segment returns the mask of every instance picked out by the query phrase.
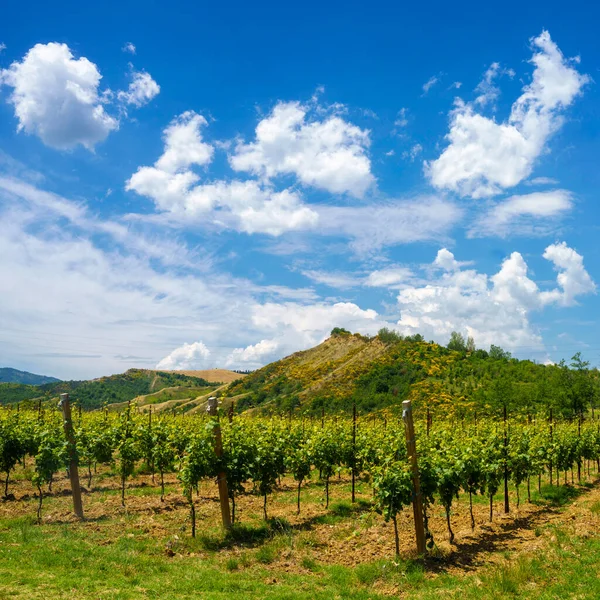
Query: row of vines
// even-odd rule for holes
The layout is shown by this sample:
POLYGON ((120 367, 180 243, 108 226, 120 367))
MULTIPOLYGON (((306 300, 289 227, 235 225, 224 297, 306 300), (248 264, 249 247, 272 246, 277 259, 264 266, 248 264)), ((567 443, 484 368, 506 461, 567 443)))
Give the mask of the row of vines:
MULTIPOLYGON (((74 420, 79 469, 90 490, 97 465, 109 465, 120 476, 122 504, 126 503, 127 481, 143 463, 161 487, 161 500, 165 500, 164 474, 176 473, 191 512, 193 535, 195 531, 194 493, 202 481, 214 479, 221 470, 226 473, 233 520, 238 496, 250 490, 263 497, 264 518, 268 519, 268 501, 283 476, 293 477, 297 484, 297 509, 300 514, 303 484, 318 470, 328 507, 330 478, 345 471, 372 483, 374 507, 394 524, 398 549, 397 514, 413 500, 413 483, 406 451, 404 427, 402 421, 365 418, 355 424, 348 418, 329 418, 313 421, 274 417, 222 419, 223 456, 215 456, 213 429, 218 421, 211 417, 140 414, 131 409, 122 413, 85 413, 74 420)), ((452 543, 452 504, 463 493, 470 499, 471 523, 475 527, 471 498, 478 494, 489 497, 489 518, 493 520, 493 499, 509 481, 516 487, 517 501, 547 480, 554 484, 590 473, 591 463, 600 470, 600 427, 594 421, 561 422, 484 419, 474 423, 436 422, 434 426, 417 420, 416 431, 421 490, 424 506, 426 535, 429 547, 434 543, 428 527, 432 503, 439 502, 445 510, 449 538, 452 543)), ((31 481, 39 497, 38 520, 41 516, 44 490, 50 488, 56 473, 67 468, 67 448, 59 412, 47 412, 5 410, 0 412, 0 464, 5 498, 10 498, 10 474, 29 459, 33 463, 31 481)))

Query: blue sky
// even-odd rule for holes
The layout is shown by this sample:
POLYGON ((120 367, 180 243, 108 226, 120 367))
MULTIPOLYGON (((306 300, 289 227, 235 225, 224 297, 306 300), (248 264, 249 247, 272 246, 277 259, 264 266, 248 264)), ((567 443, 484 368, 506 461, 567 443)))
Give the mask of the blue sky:
POLYGON ((472 336, 481 348, 496 342, 520 357, 554 362, 580 351, 596 366, 599 362, 596 283, 600 280, 597 201, 600 116, 597 83, 600 60, 595 28, 600 9, 591 5, 505 3, 501 8, 466 3, 460 12, 444 3, 406 7, 394 3, 206 6, 183 3, 61 3, 61 8, 36 2, 3 7, 0 43, 0 364, 68 378, 92 377, 133 368, 252 368, 321 341, 335 325, 373 335, 383 325, 445 343, 453 329, 472 336))

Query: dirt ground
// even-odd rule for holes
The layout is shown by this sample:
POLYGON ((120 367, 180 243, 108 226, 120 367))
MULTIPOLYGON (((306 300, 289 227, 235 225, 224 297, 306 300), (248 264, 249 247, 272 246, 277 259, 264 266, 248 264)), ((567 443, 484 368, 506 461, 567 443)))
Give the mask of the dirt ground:
MULTIPOLYGON (((480 497, 474 504, 475 530, 471 529, 467 494, 461 494, 461 499, 453 504, 451 522, 455 535, 455 543, 449 544, 444 509, 437 503, 431 507, 429 525, 437 546, 426 561, 429 573, 444 572, 466 574, 500 559, 505 552, 531 552, 543 546, 554 525, 568 529, 579 536, 594 536, 600 534, 600 480, 592 475, 585 486, 571 486, 574 500, 562 508, 527 502, 526 492, 517 510, 514 491, 511 496, 511 512, 505 516, 500 495, 495 498, 493 522, 489 523, 489 503, 480 497)), ((370 484, 360 481, 357 505, 350 505, 349 476, 330 481, 330 510, 325 509, 323 485, 314 479, 303 486, 301 514, 296 515, 296 482, 285 477, 276 492, 268 499, 268 516, 284 523, 289 543, 279 544, 271 569, 307 573, 306 557, 314 558, 320 563, 353 566, 394 557, 394 527, 370 509, 370 484)), ((174 474, 165 477, 168 492, 163 503, 160 499, 158 477, 153 485, 151 475, 139 475, 128 483, 125 509, 121 505, 119 480, 104 468, 92 481, 91 491, 87 491, 87 479, 83 476, 85 521, 78 523, 72 514, 69 482, 64 473, 59 474, 44 499, 43 524, 71 524, 75 528, 100 534, 101 544, 110 544, 123 535, 140 535, 150 539, 170 557, 192 553, 208 556, 215 552, 197 545, 192 548, 181 541, 190 537, 189 508, 182 495, 174 474)), ((37 502, 32 485, 17 471, 16 478, 10 479, 10 497, 0 502, 0 520, 35 514, 37 502)), ((220 511, 216 484, 204 481, 195 500, 198 535, 219 536, 220 511)), ((263 498, 246 492, 236 502, 236 521, 258 527, 262 522, 263 498)), ((401 558, 415 557, 415 548, 412 509, 407 508, 398 517, 401 558)), ((218 550, 218 557, 225 559, 238 556, 257 544, 226 544, 218 550)))

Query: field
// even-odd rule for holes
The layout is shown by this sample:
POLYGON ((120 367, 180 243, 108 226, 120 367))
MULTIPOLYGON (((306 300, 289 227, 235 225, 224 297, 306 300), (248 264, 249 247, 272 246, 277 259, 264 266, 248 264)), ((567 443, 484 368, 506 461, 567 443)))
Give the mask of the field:
POLYGON ((148 474, 138 473, 128 486, 125 509, 120 504, 120 478, 108 468, 97 474, 91 489, 84 494, 86 521, 79 523, 73 517, 66 475, 58 475, 46 503, 41 526, 35 524, 36 499, 30 483, 25 479, 27 468, 16 473, 11 485, 15 499, 0 503, 0 598, 223 598, 232 596, 264 598, 385 598, 391 596, 429 598, 444 596, 460 598, 532 598, 599 597, 600 585, 597 572, 600 543, 600 490, 595 476, 581 486, 544 486, 531 500, 507 516, 501 514, 500 496, 495 504, 499 515, 489 524, 486 499, 475 503, 476 529, 471 531, 467 501, 457 502, 453 511, 456 539, 454 545, 447 543, 443 510, 434 511, 431 526, 438 547, 425 562, 415 559, 411 510, 404 510, 400 518, 401 556, 395 559, 392 526, 371 510, 371 486, 359 481, 356 505, 349 503, 350 481, 346 473, 331 483, 330 510, 324 508, 323 487, 313 478, 304 489, 301 515, 295 515, 295 481, 284 477, 270 501, 270 520, 262 521, 262 498, 247 493, 239 498, 240 524, 226 537, 219 526, 219 507, 215 484, 203 481, 195 500, 199 522, 197 539, 190 538, 189 512, 175 477, 168 475, 166 500, 161 503, 159 490, 148 474))
POLYGON ((0 457, 21 456, 8 472, 7 494, 0 504, 0 598, 222 598, 231 596, 265 598, 436 598, 441 595, 459 598, 596 598, 600 593, 598 570, 600 519, 600 431, 595 422, 532 423, 516 418, 505 423, 481 419, 473 423, 436 422, 431 429, 423 422, 416 423, 421 479, 432 542, 426 557, 417 556, 402 421, 371 417, 359 419, 354 433, 352 420, 335 417, 307 420, 244 418, 222 419, 224 456, 215 461, 213 431, 215 421, 207 416, 91 413, 75 423, 86 520, 79 522, 73 515, 60 415, 56 412, 4 411, 0 415, 0 457), (222 530, 215 471, 225 469, 235 507, 235 524, 227 534, 222 530), (509 513, 505 514, 501 474, 507 477, 509 513), (352 471, 356 474, 356 499, 351 503, 352 471), (472 489, 472 526, 468 489, 472 489), (193 538, 191 515, 195 516, 196 534, 193 538), (491 521, 488 491, 493 495, 491 521))

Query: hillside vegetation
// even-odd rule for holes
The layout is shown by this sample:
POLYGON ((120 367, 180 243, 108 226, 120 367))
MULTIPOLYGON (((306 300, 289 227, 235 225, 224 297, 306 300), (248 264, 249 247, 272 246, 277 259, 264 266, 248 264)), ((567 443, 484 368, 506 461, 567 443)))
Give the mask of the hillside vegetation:
POLYGON ((231 385, 226 394, 234 399, 238 411, 252 409, 270 412, 301 411, 310 413, 350 411, 354 402, 361 412, 398 407, 405 398, 434 412, 461 414, 474 411, 491 412, 506 408, 533 413, 553 407, 556 415, 571 416, 589 408, 595 408, 600 394, 598 371, 593 369, 576 354, 569 364, 541 365, 528 360, 517 360, 495 345, 488 351, 475 348, 471 340, 465 341, 456 333, 447 347, 424 341, 420 335, 404 338, 386 329, 371 338, 336 328, 328 339, 314 348, 297 353, 263 367, 231 385))
POLYGON ((4 367, 0 369, 0 383, 17 383, 31 385, 40 385, 48 383, 55 383, 60 381, 59 379, 52 377, 34 374, 32 373, 11 368, 4 367))
POLYGON ((204 379, 175 372, 169 372, 135 369, 131 369, 122 374, 114 375, 88 381, 69 381, 45 384, 40 386, 17 384, 0 384, 0 405, 28 400, 32 401, 49 400, 56 397, 61 393, 69 393, 72 401, 80 404, 85 409, 97 409, 106 404, 123 403, 134 399, 139 396, 151 394, 170 387, 187 388, 193 388, 188 395, 198 395, 198 388, 207 388, 213 385, 204 379))

